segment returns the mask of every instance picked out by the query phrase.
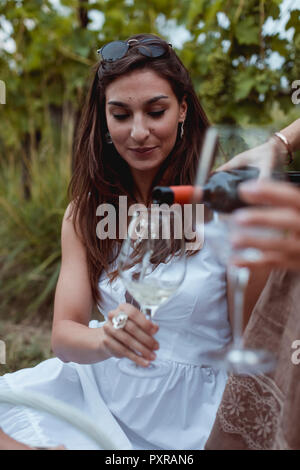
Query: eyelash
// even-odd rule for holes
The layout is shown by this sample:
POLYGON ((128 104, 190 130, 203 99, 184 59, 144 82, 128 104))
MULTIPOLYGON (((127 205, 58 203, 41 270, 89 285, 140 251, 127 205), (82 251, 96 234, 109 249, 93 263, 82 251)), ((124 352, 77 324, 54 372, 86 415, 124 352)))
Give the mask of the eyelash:
MULTIPOLYGON (((165 110, 160 110, 162 111, 157 111, 149 112, 148 114, 153 118, 158 118, 162 116, 165 112, 165 110)), ((117 114, 113 115, 114 118, 121 121, 124 120, 130 116, 128 114, 124 114, 116 115, 117 114)))

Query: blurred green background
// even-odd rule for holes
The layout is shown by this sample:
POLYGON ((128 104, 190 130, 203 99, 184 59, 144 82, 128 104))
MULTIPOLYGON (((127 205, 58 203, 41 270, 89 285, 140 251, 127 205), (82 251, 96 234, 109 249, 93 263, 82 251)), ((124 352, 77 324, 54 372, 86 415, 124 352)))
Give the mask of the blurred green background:
MULTIPOLYGON (((300 116, 300 105, 292 104, 292 83, 300 78, 300 4, 293 0, 89 0, 0 0, 0 79, 6 83, 6 104, 0 104, 0 311, 0 338, 4 335, 8 322, 36 325, 51 320, 54 292, 60 265, 60 232, 62 216, 68 203, 66 190, 71 174, 73 141, 90 77, 90 68, 98 59, 96 50, 108 41, 126 38, 134 33, 147 32, 156 33, 170 41, 191 74, 197 92, 212 123, 232 123, 270 126, 279 130, 300 116)), ((28 345, 37 343, 37 337, 30 333, 24 341, 28 345)), ((41 345, 41 358, 46 349, 41 345)))

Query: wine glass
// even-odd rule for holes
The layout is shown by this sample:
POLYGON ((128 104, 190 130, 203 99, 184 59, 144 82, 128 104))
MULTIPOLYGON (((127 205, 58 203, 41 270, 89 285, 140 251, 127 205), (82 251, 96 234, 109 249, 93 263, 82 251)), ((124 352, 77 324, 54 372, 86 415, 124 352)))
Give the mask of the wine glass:
MULTIPOLYGON (((183 220, 179 208, 173 210, 165 205, 152 205, 150 209, 145 207, 135 212, 129 224, 127 237, 123 242, 118 259, 118 273, 126 289, 139 304, 141 310, 147 317, 152 319, 161 305, 165 303, 180 287, 185 277, 186 269, 185 239, 183 235, 183 220)), ((166 374, 166 366, 156 359, 146 369, 127 359, 123 359, 118 363, 122 371, 131 375, 150 376, 157 376, 166 374)))
MULTIPOLYGON (((218 351, 212 352, 207 355, 208 362, 217 368, 225 370, 228 372, 244 374, 254 374, 267 373, 272 371, 276 364, 276 360, 273 354, 269 351, 265 349, 257 349, 245 348, 243 344, 243 318, 245 294, 250 276, 250 270, 246 267, 235 266, 232 259, 236 258, 253 261, 259 259, 261 255, 259 250, 255 248, 234 249, 230 241, 232 234, 240 232, 240 227, 234 224, 231 215, 221 216, 215 213, 212 221, 205 225, 205 239, 210 246, 221 263, 223 263, 227 268, 228 281, 233 292, 233 300, 232 337, 232 342, 224 348, 218 351)), ((252 235, 256 237, 269 237, 273 235, 272 231, 262 228, 256 228, 251 230, 247 229, 247 235, 252 235)))
MULTIPOLYGON (((234 257, 242 258, 250 261, 259 259, 261 255, 260 250, 252 248, 235 249, 231 242, 232 236, 243 232, 248 236, 269 238, 278 236, 278 231, 260 227, 242 227, 234 223, 231 214, 220 213, 214 212, 211 218, 206 219, 204 226, 204 232, 205 240, 211 247, 221 263, 228 267, 228 278, 233 291, 233 306, 232 343, 221 350, 210 353, 207 357, 210 363, 219 368, 224 369, 229 372, 251 374, 267 373, 273 370, 276 364, 276 359, 272 353, 266 349, 256 349, 246 348, 243 344, 243 315, 246 289, 249 281, 250 271, 247 267, 240 267, 234 264, 234 257)), ((263 151, 262 159, 266 159, 263 166, 257 168, 257 172, 251 173, 251 178, 259 178, 263 180, 277 179, 284 179, 283 164, 283 157, 277 146, 270 143, 267 147, 257 147, 257 152, 263 151)), ((236 138, 239 146, 243 146, 242 151, 246 150, 247 146, 243 137, 243 130, 227 127, 223 133, 223 138, 226 146, 226 132, 233 156, 238 153, 233 145, 236 138)), ((261 128, 255 136, 256 129, 252 129, 250 143, 252 149, 263 142, 255 141, 255 137, 261 137, 267 135, 267 130, 264 134, 261 128)), ((259 154, 256 162, 260 161, 259 154)))

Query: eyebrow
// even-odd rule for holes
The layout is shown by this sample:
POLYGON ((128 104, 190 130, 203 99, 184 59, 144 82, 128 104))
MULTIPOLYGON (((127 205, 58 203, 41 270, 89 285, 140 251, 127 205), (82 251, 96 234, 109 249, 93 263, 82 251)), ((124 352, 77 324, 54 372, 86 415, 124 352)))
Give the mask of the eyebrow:
MULTIPOLYGON (((151 104, 156 102, 162 99, 168 99, 169 97, 165 95, 158 95, 146 101, 145 104, 151 104)), ((122 107, 127 107, 129 106, 125 103, 118 101, 117 101, 112 100, 107 103, 110 105, 114 105, 122 107)))

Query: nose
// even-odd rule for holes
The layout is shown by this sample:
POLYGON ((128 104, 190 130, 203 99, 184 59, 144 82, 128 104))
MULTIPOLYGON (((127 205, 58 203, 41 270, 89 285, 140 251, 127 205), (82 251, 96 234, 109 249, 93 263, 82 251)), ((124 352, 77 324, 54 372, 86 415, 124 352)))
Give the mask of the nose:
POLYGON ((133 119, 131 131, 131 138, 136 142, 140 144, 146 141, 150 133, 150 129, 148 128, 147 124, 143 118, 141 117, 137 117, 133 119))

